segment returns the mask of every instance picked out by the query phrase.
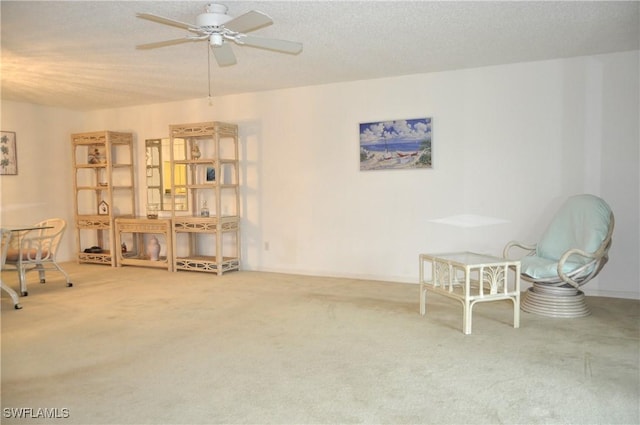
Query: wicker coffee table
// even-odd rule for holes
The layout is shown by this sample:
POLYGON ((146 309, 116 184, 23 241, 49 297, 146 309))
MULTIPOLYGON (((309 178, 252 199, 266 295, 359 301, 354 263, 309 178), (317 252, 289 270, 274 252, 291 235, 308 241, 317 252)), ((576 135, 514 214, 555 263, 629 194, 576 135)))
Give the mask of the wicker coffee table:
POLYGON ((514 313, 513 324, 514 328, 519 328, 520 294, 520 262, 502 258, 467 252, 439 254, 420 254, 420 315, 426 315, 426 295, 428 290, 460 301, 463 306, 463 334, 470 334, 472 329, 472 309, 476 302, 488 302, 508 299, 513 302, 514 313))

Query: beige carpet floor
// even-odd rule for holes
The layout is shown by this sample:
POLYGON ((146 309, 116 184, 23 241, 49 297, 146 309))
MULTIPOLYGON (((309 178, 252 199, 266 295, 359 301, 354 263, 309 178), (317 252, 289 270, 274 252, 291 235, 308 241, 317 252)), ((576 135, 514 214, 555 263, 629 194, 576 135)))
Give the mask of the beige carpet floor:
MULTIPOLYGON (((512 328, 512 307, 509 301, 476 305, 474 309, 472 335, 462 335, 462 305, 444 297, 429 295, 426 316, 419 316, 418 285, 255 272, 233 272, 222 276, 131 267, 116 268, 65 263, 76 286, 67 289, 61 275, 51 272, 45 285, 37 283, 37 275, 29 274, 29 296, 22 299, 23 310, 14 310, 7 294, 1 294, 2 424, 54 423, 59 424, 354 424, 640 424, 640 300, 587 297, 593 315, 579 319, 549 319, 522 312, 520 329, 512 328)), ((14 273, 5 271, 1 277, 13 287, 18 287, 14 273)))

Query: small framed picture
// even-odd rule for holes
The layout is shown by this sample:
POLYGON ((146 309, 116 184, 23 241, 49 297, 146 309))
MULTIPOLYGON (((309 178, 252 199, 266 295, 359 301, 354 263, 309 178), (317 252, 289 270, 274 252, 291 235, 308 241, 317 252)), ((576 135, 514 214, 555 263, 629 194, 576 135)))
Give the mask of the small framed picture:
POLYGON ((16 141, 16 132, 2 131, 0 134, 0 175, 17 175, 17 164, 16 141))
POLYGON ((100 202, 98 206, 98 214, 101 215, 108 215, 109 213, 109 206, 106 201, 105 202, 104 200, 100 202))

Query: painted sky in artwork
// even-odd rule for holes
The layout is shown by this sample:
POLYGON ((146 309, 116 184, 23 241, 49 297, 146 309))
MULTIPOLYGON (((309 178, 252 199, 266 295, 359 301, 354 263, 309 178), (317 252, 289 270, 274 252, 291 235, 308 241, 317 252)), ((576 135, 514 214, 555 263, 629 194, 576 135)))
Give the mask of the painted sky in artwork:
POLYGON ((413 142, 421 141, 426 139, 430 141, 431 135, 431 118, 385 121, 366 123, 360 124, 360 144, 364 147, 377 145, 386 143, 413 142))

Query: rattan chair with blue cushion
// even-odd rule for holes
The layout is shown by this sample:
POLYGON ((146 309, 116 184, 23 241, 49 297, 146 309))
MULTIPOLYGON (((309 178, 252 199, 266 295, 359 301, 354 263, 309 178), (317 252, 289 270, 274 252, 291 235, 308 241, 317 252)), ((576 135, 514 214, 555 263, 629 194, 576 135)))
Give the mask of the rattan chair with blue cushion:
POLYGON ((66 228, 66 222, 58 217, 42 221, 33 227, 43 227, 38 229, 15 232, 11 239, 11 243, 7 253, 5 266, 14 266, 18 271, 21 295, 28 296, 26 277, 26 273, 30 271, 38 271, 41 284, 45 282, 45 271, 54 270, 63 274, 69 287, 73 286, 68 275, 56 261, 58 247, 66 228))
POLYGON ((582 317, 590 314, 580 287, 598 275, 608 260, 608 253, 611 246, 614 226, 614 215, 608 204, 602 199, 594 195, 585 194, 574 196, 566 200, 552 220, 549 226, 537 244, 527 244, 512 240, 504 247, 503 256, 510 259, 515 250, 526 254, 521 259, 521 278, 533 284, 522 297, 521 310, 540 315, 554 317, 582 317))

